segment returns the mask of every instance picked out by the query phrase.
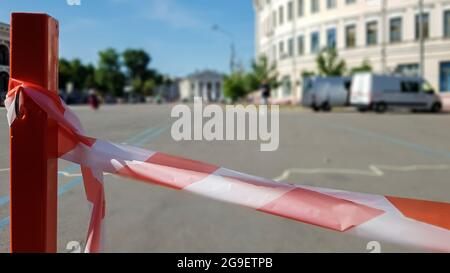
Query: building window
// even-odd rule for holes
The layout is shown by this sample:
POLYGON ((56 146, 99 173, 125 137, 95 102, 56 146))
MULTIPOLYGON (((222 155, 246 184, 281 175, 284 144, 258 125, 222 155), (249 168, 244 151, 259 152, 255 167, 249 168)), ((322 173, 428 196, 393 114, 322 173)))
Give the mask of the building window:
POLYGON ((7 66, 9 66, 9 50, 7 46, 5 45, 0 45, 0 65, 7 66))
POLYGON ((354 4, 356 1, 357 0, 346 0, 346 4, 354 4))
POLYGON ((298 55, 304 55, 304 37, 305 36, 301 35, 299 37, 298 35, 297 41, 298 55))
POLYGON ((349 25, 345 27, 346 35, 346 47, 349 48, 354 48, 356 45, 356 26, 354 25, 349 25))
POLYGON ((279 25, 282 25, 284 20, 284 11, 283 6, 280 6, 279 9, 279 16, 278 14, 279 20, 279 25))
POLYGON ((450 62, 442 62, 440 65, 440 91, 443 92, 450 92, 450 62))
POLYGON ((415 63, 411 63, 413 64, 401 64, 396 67, 395 72, 397 74, 401 74, 401 75, 414 77, 419 75, 419 64, 415 63))
POLYGON ((282 58, 283 60, 285 56, 284 55, 284 43, 285 42, 281 41, 279 43, 279 57, 280 61, 282 58))
POLYGON ((290 77, 288 76, 284 76, 282 79, 282 93, 283 97, 287 97, 291 95, 291 91, 292 87, 290 77))
POLYGON ((336 8, 336 0, 327 0, 327 8, 330 9, 336 8))
POLYGON ((277 22, 277 16, 276 11, 273 11, 272 14, 272 18, 273 22, 272 20, 273 24, 273 28, 276 28, 277 22))
POLYGON ((290 21, 293 19, 293 3, 291 0, 289 3, 288 1, 287 8, 287 20, 290 21))
POLYGON ((327 47, 330 48, 336 48, 336 29, 334 28, 327 30, 327 47))
POLYGON ((288 55, 289 57, 293 57, 294 53, 294 39, 292 38, 291 37, 288 41, 288 55))
MULTIPOLYGON (((423 23, 422 26, 423 34, 423 38, 426 39, 429 37, 429 14, 427 13, 423 13, 422 16, 423 23)), ((415 35, 415 36, 417 40, 420 39, 420 16, 418 15, 416 15, 415 30, 416 28, 415 35)))
POLYGON ((311 13, 315 13, 319 12, 320 8, 320 1, 318 0, 311 0, 311 13))
POLYGON ((401 42, 402 38, 402 18, 398 17, 399 18, 394 18, 390 19, 390 30, 389 28, 390 42, 392 43, 401 42))
POLYGON ((203 97, 204 83, 202 82, 201 81, 198 85, 198 87, 196 91, 196 95, 195 96, 199 97, 203 97))
POLYGON ((378 30, 378 23, 376 22, 368 22, 366 26, 366 34, 367 42, 366 40, 367 45, 373 45, 377 44, 378 30))
POLYGON ((304 0, 297 0, 297 4, 298 4, 297 8, 298 16, 301 17, 304 15, 304 0))
POLYGON ((319 32, 314 32, 312 33, 311 34, 311 53, 318 53, 320 49, 320 43, 319 32))
POLYGON ((448 11, 445 11, 444 16, 444 37, 450 38, 450 10, 446 10, 448 11))

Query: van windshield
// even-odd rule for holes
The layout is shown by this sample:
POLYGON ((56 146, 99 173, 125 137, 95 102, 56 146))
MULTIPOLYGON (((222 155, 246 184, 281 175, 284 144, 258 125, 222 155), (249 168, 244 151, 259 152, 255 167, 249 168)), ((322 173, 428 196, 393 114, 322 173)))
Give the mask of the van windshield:
POLYGON ((423 85, 423 92, 428 93, 434 93, 435 91, 433 87, 428 82, 424 82, 423 85))

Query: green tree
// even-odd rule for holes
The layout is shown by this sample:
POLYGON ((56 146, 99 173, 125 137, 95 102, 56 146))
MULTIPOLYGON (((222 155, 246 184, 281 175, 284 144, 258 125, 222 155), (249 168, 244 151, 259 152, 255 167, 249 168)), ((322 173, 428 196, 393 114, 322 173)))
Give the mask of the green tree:
POLYGON ((95 68, 91 64, 85 65, 78 59, 74 59, 69 61, 63 58, 59 62, 59 88, 64 90, 67 86, 67 82, 71 82, 76 90, 84 90, 95 86, 94 83, 94 78, 95 68))
POLYGON ((229 98, 234 102, 241 98, 245 97, 249 91, 250 90, 250 86, 248 78, 248 75, 242 70, 241 70, 233 72, 231 75, 225 77, 224 82, 223 88, 224 90, 224 95, 229 98))
POLYGON ((69 61, 63 58, 62 57, 59 61, 59 89, 66 89, 67 83, 71 81, 72 74, 71 70, 71 66, 69 61))
POLYGON ((156 86, 160 85, 164 83, 164 76, 157 71, 157 70, 149 68, 149 69, 146 70, 143 77, 145 80, 149 80, 149 79, 153 80, 156 86))
POLYGON ((339 59, 338 53, 337 53, 336 49, 332 48, 326 48, 320 52, 316 58, 316 62, 318 70, 319 75, 326 76, 341 76, 345 74, 346 68, 346 64, 344 60, 339 59))
POLYGON ((132 92, 136 93, 140 93, 142 92, 143 82, 141 78, 140 77, 136 77, 131 80, 131 82, 132 92))
POLYGON ((315 76, 315 72, 314 71, 304 70, 301 73, 301 78, 303 79, 309 77, 315 76))
POLYGON ((87 69, 79 59, 75 59, 70 62, 71 76, 71 80, 76 90, 81 90, 85 88, 86 79, 88 75, 88 73, 87 69))
POLYGON ((95 88, 97 87, 95 81, 95 73, 96 69, 95 68, 92 64, 88 64, 86 67, 86 76, 84 84, 85 89, 95 88))
POLYGON ((125 83, 125 76, 121 70, 121 66, 120 57, 116 50, 111 48, 99 52, 99 58, 98 67, 95 73, 95 82, 98 87, 102 92, 117 96, 122 96, 125 83))
POLYGON ((257 60, 252 62, 251 67, 251 71, 248 76, 249 83, 251 90, 256 90, 260 88, 262 83, 265 81, 273 88, 278 87, 279 83, 277 80, 278 76, 276 69, 276 63, 269 64, 267 57, 263 55, 258 58, 257 60))
POLYGON ((149 54, 143 50, 139 49, 126 49, 122 54, 124 64, 127 69, 128 74, 131 79, 138 77, 142 80, 149 64, 151 60, 151 58, 149 54))
POLYGON ((153 95, 154 91, 155 87, 156 89, 156 84, 154 80, 153 79, 149 79, 144 82, 142 87, 142 91, 145 96, 149 96, 153 95))
POLYGON ((365 72, 372 72, 372 67, 370 61, 368 59, 364 59, 362 63, 359 67, 355 67, 351 69, 351 75, 358 73, 365 72))

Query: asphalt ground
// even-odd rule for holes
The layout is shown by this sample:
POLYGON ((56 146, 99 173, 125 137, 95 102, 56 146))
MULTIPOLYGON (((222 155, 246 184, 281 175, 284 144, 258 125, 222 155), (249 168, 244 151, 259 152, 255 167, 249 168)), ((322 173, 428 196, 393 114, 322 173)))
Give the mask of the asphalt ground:
MULTIPOLYGON (((211 163, 251 174, 300 184, 362 192, 450 202, 450 115, 444 114, 406 113, 362 114, 347 110, 329 113, 315 113, 299 108, 282 108, 280 114, 280 148, 273 152, 260 152, 260 142, 250 141, 174 141, 170 134, 170 126, 174 120, 170 118, 171 105, 119 105, 115 106, 104 106, 96 113, 86 106, 72 107, 80 118, 89 136, 128 144, 211 163)), ((182 192, 107 175, 105 180, 107 209, 105 237, 105 251, 110 252, 369 252, 366 248, 368 240, 277 217, 234 205, 223 203, 182 192)), ((78 241, 84 247, 89 219, 88 209, 79 169, 76 165, 59 160, 58 251, 66 252, 67 242, 78 241)), ((9 252, 9 133, 5 111, 2 107, 0 123, 0 252, 9 252)), ((418 251, 380 241, 382 252, 401 252, 418 251)))

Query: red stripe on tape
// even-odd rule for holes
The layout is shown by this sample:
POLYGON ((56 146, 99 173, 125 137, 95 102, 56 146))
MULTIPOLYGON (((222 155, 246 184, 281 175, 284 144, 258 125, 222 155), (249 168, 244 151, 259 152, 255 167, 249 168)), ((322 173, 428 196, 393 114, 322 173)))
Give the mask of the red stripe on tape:
POLYGON ((432 201, 418 200, 388 196, 385 196, 404 216, 423 222, 450 230, 450 204, 446 203, 436 202, 432 201))
POLYGON ((216 171, 219 167, 214 165, 206 164, 201 162, 168 155, 163 153, 156 152, 144 162, 129 162, 122 168, 118 170, 118 174, 144 181, 176 189, 182 189, 191 184, 199 181, 216 171))
POLYGON ((316 225, 340 231, 344 231, 354 226, 358 225, 384 213, 384 211, 373 208, 360 204, 326 195, 310 190, 300 188, 296 188, 286 193, 277 199, 257 210, 299 221, 316 225))

